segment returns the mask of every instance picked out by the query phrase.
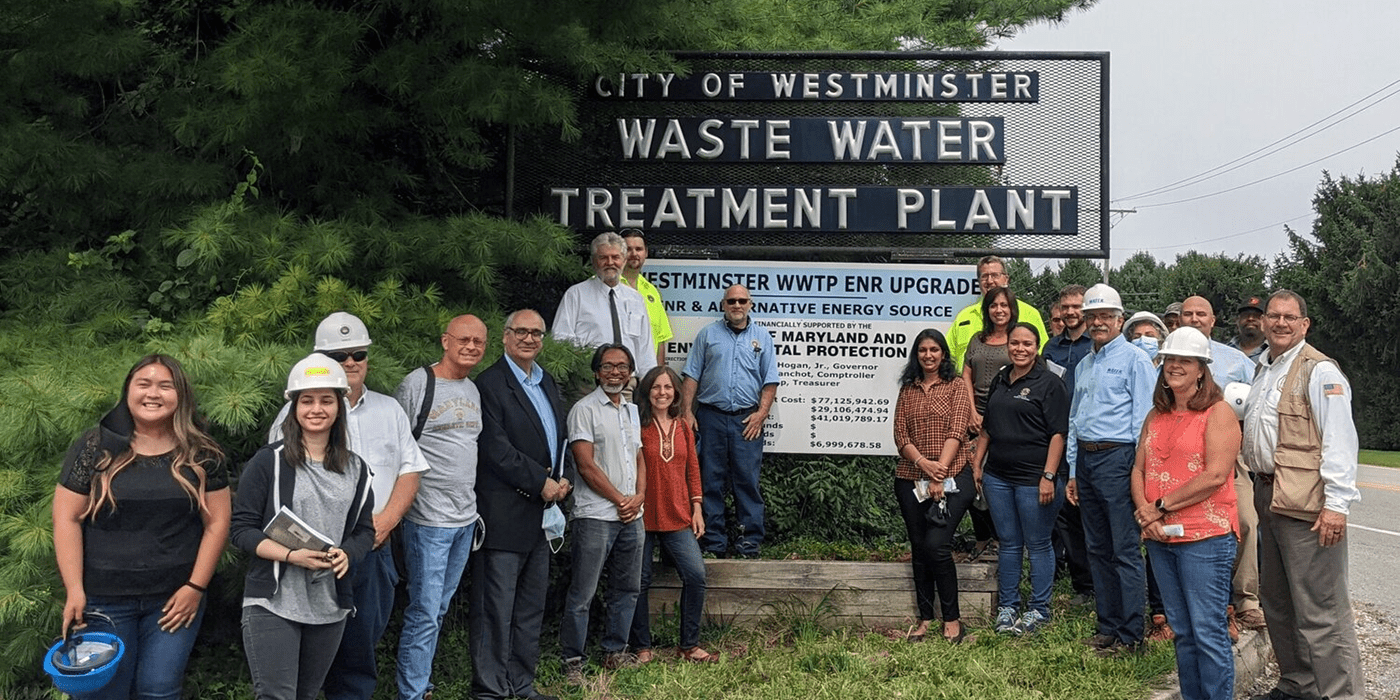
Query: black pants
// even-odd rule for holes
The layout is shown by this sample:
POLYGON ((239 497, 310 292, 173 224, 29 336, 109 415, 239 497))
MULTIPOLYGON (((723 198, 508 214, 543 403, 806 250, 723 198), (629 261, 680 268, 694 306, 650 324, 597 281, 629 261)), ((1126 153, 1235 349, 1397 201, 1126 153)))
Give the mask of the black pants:
POLYGON ((960 620, 957 571, 952 557, 952 540, 958 526, 976 494, 970 467, 964 469, 955 479, 960 492, 946 494, 947 514, 943 525, 934 525, 925 517, 929 509, 939 507, 932 498, 919 503, 913 493, 914 481, 898 478, 894 480, 895 493, 906 527, 912 551, 912 566, 919 620, 935 619, 934 600, 938 600, 944 622, 960 620))
POLYGON ((1065 568, 1069 574, 1073 590, 1078 594, 1093 595, 1094 589, 1092 577, 1089 567, 1082 520, 1079 511, 1079 507, 1065 500, 1058 515, 1053 536, 1057 559, 1063 558, 1065 568))

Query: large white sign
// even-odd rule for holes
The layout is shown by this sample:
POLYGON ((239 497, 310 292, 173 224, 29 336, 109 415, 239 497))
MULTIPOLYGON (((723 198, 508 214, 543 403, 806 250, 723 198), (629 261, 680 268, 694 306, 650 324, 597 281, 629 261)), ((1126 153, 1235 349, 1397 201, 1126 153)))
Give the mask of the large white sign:
POLYGON ((675 336, 666 346, 667 363, 680 372, 699 328, 722 318, 721 304, 726 287, 744 284, 754 301, 753 318, 772 332, 782 381, 766 427, 766 452, 833 454, 893 454, 892 420, 900 373, 906 363, 912 339, 923 329, 933 327, 946 333, 956 313, 980 297, 975 266, 944 265, 651 260, 644 271, 663 296, 675 336))

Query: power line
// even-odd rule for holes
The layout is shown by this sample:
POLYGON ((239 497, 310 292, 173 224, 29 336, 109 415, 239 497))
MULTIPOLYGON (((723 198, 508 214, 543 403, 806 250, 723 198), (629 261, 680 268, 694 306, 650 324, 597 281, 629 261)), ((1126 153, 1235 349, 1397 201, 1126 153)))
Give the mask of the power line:
POLYGON ((1219 191, 1182 199, 1159 203, 1137 205, 1138 209, 1161 207, 1201 200, 1232 192, 1271 180, 1316 164, 1333 157, 1367 144, 1399 130, 1399 125, 1365 140, 1317 159, 1263 178, 1219 191))
POLYGON ((1240 162, 1308 130, 1365 101, 1379 93, 1400 83, 1400 78, 1389 84, 1342 108, 1296 131, 1237 158, 1194 175, 1156 188, 1114 199, 1113 201, 1124 201, 1141 198, 1176 190, 1211 179, 1254 162, 1325 131, 1377 105, 1395 95, 1400 94, 1400 90, 1393 91, 1372 103, 1323 128, 1244 163, 1240 162), (1240 165, 1219 172, 1214 172, 1237 163, 1240 165))
POLYGON ((1173 245, 1136 248, 1141 251, 1160 250, 1187 247, 1227 240, 1291 223, 1300 219, 1311 217, 1313 212, 1308 212, 1285 220, 1216 238, 1173 245))

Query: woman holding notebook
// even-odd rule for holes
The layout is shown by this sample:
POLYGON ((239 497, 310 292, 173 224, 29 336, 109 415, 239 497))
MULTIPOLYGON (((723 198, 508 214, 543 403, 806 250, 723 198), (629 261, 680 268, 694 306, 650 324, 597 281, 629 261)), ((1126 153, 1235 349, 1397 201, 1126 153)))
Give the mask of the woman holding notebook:
POLYGON ((362 461, 349 450, 343 399, 349 384, 340 364, 315 352, 292 367, 285 394, 293 407, 282 427, 284 441, 264 446, 246 465, 240 480, 232 520, 231 542, 254 556, 245 580, 242 623, 244 643, 257 699, 312 700, 317 696, 340 641, 346 617, 352 609, 352 589, 346 573, 371 549, 374 532, 369 474, 362 461), (303 535, 308 528, 335 545, 306 547, 293 544, 278 530, 291 518, 300 521, 292 529, 303 535))

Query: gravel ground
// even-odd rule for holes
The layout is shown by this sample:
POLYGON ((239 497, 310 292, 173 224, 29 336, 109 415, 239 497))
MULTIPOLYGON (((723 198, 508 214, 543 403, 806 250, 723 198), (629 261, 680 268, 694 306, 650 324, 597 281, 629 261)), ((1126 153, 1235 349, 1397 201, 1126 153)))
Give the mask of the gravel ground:
MULTIPOLYGON (((1365 680, 1367 700, 1400 700, 1400 619, 1395 612, 1386 610, 1377 606, 1353 601, 1365 680)), ((1264 673, 1245 697, 1266 693, 1275 686, 1278 675, 1277 663, 1270 661, 1264 673)))

